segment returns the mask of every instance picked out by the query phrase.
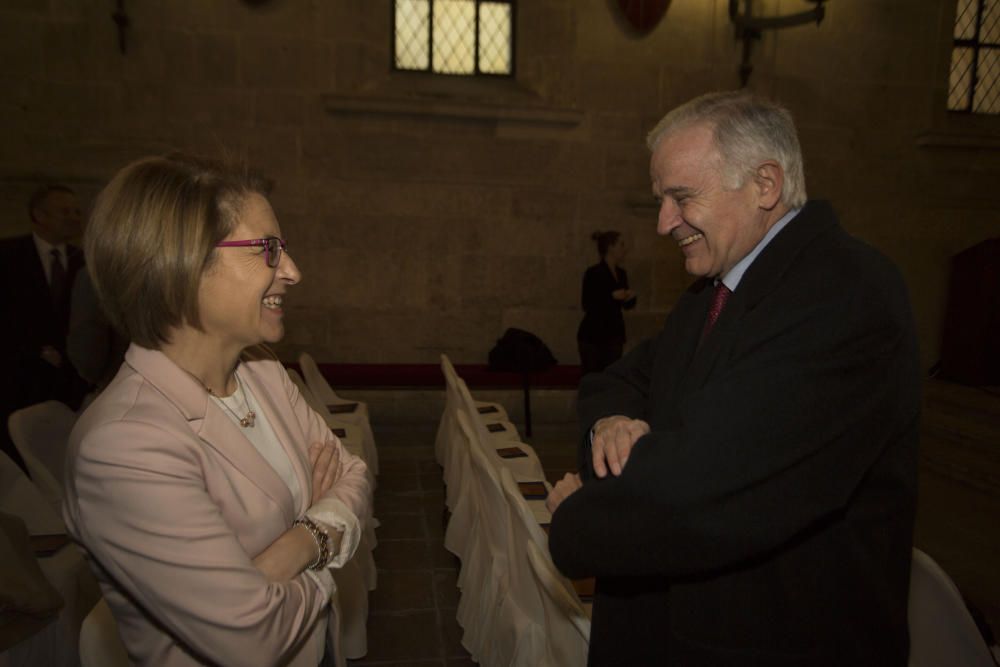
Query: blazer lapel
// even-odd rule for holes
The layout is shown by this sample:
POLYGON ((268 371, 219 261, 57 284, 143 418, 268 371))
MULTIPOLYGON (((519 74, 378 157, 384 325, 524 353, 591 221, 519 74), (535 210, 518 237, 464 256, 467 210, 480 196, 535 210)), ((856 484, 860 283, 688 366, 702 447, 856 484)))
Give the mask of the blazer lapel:
POLYGON ((298 480, 301 491, 301 503, 297 510, 297 516, 305 512, 311 504, 311 471, 306 465, 307 459, 303 457, 303 451, 307 448, 309 443, 295 444, 302 440, 302 431, 294 414, 291 410, 284 387, 274 387, 274 380, 269 380, 261 375, 250 365, 242 365, 241 370, 248 386, 257 401, 264 410, 275 434, 288 457, 298 480))
POLYGON ((193 432, 207 445, 216 451, 251 482, 278 504, 288 517, 289 522, 293 519, 296 511, 288 488, 271 466, 259 453, 254 445, 244 435, 241 430, 209 396, 204 387, 161 352, 147 349, 132 344, 126 352, 125 361, 166 397, 188 421, 193 432))

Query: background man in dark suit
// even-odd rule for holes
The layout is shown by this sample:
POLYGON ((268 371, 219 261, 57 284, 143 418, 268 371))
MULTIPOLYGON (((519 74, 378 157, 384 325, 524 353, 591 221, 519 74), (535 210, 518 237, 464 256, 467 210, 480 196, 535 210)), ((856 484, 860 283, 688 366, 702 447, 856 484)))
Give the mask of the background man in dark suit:
POLYGON ((0 241, 0 269, 2 273, 5 320, 2 326, 4 365, 2 407, 4 449, 10 448, 6 424, 10 412, 25 406, 51 399, 63 401, 75 409, 79 404, 86 387, 67 359, 66 342, 71 292, 76 275, 83 265, 83 256, 79 249, 69 243, 81 234, 82 215, 74 192, 64 185, 48 185, 37 190, 29 200, 28 211, 32 228, 31 234, 0 241))
POLYGON ((914 329, 905 286, 892 263, 841 229, 829 204, 806 200, 801 153, 790 114, 773 104, 737 92, 701 96, 668 114, 649 135, 651 183, 660 204, 657 231, 679 243, 688 272, 698 277, 668 316, 659 338, 643 343, 603 373, 587 376, 580 387, 579 410, 584 431, 579 477, 568 475, 552 491, 550 548, 555 562, 567 576, 598 576, 590 649, 591 665, 906 665, 908 650, 906 612, 915 499, 920 377, 914 329))

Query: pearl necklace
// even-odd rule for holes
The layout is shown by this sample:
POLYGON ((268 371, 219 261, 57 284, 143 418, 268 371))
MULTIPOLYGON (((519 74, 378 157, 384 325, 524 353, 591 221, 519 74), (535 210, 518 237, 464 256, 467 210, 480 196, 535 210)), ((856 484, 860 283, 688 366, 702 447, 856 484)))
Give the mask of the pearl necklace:
MULTIPOLYGON (((203 384, 207 392, 214 398, 231 414, 235 417, 241 427, 246 428, 254 428, 256 415, 250 407, 238 373, 233 372, 237 383, 237 390, 242 396, 242 403, 247 409, 246 415, 242 417, 227 404, 224 398, 219 396, 207 385, 203 384)), ((238 402, 237 407, 240 407, 238 402)))

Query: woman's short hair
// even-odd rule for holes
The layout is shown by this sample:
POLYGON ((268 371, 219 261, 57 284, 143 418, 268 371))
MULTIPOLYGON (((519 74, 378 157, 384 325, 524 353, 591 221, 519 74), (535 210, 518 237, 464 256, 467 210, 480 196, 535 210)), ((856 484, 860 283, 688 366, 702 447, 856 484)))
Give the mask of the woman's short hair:
POLYGON ((775 103, 742 91, 710 93, 691 100, 667 113, 647 136, 647 145, 652 152, 666 135, 702 122, 709 123, 713 129, 714 142, 722 161, 722 175, 725 186, 731 189, 742 187, 760 164, 770 159, 781 165, 784 173, 782 203, 791 208, 801 207, 807 200, 802 153, 794 123, 790 111, 775 103))
POLYGON ((591 234, 591 239, 596 242, 599 254, 602 261, 606 256, 608 250, 617 242, 620 237, 620 232, 612 230, 605 231, 596 231, 591 234))
POLYGON ((122 168, 99 194, 84 235, 84 250, 92 282, 110 322, 134 343, 155 350, 168 342, 171 330, 186 324, 201 329, 198 307, 198 291, 203 272, 213 262, 215 246, 234 230, 243 203, 250 193, 268 194, 269 183, 244 165, 225 163, 183 154, 145 157, 122 168))

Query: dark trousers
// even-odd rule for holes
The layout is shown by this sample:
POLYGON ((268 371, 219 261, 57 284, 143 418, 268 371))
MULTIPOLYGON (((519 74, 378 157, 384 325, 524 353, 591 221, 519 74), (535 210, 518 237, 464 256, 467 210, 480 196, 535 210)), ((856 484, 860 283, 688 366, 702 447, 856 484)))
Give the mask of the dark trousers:
POLYGON ((605 367, 621 358, 623 350, 623 341, 616 341, 597 343, 578 340, 578 346, 581 362, 581 371, 582 375, 589 373, 603 371, 605 367))

